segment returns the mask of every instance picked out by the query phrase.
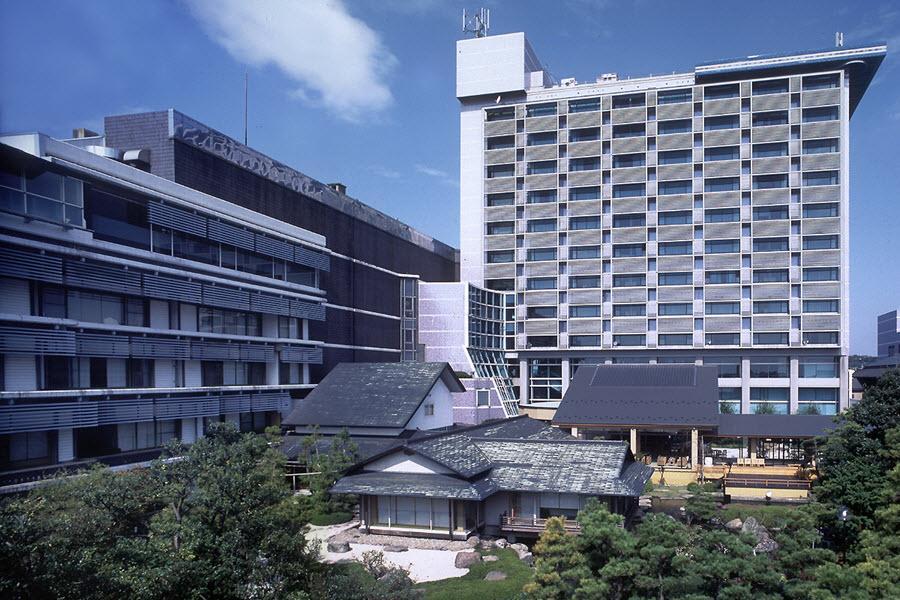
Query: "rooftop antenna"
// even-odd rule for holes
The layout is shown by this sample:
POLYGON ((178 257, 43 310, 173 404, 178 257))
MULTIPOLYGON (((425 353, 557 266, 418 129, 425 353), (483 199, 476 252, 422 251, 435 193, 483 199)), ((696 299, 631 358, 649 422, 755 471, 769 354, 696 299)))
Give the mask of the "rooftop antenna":
POLYGON ((245 69, 245 73, 244 100, 244 117, 243 121, 244 127, 244 146, 248 145, 248 89, 249 81, 248 73, 245 69))
POLYGON ((490 9, 482 8, 470 16, 467 10, 463 10, 463 33, 472 33, 476 38, 487 37, 490 24, 490 9))
POLYGON ((844 45, 844 36, 843 32, 836 32, 835 35, 835 46, 839 48, 843 47, 844 45))

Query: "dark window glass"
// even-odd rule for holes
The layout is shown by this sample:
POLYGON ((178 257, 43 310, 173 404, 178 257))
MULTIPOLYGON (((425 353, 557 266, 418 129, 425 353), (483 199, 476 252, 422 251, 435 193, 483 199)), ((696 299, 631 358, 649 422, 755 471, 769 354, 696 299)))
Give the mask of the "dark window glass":
POLYGON ((503 193, 487 194, 487 206, 510 206, 514 205, 515 198, 513 193, 503 193))
POLYGON ((599 288, 601 285, 599 276, 574 276, 570 278, 569 284, 571 289, 588 288, 599 288))
POLYGON ((510 135, 508 136, 500 136, 487 138, 487 149, 490 150, 515 148, 515 136, 510 135))
POLYGON ((839 87, 839 73, 809 76, 804 77, 802 81, 802 87, 803 91, 807 91, 839 87))
POLYGON ((802 119, 803 123, 817 122, 835 120, 839 119, 839 110, 837 106, 833 106, 831 107, 816 107, 803 109, 802 114, 802 119))
POLYGON ((707 302, 705 305, 705 312, 709 315, 725 315, 740 314, 740 302, 707 302))
POLYGON ((527 174, 552 174, 557 172, 557 164, 555 160, 551 161, 547 161, 529 162, 527 165, 527 174))
POLYGON ((753 158, 761 158, 787 156, 788 154, 788 144, 785 142, 779 142, 777 143, 772 143, 754 144, 752 147, 752 154, 753 158))
POLYGON ((705 273, 705 280, 706 284, 731 284, 740 283, 740 271, 711 271, 705 273))
POLYGON ((571 113, 586 112, 599 111, 601 107, 601 102, 600 98, 586 98, 588 99, 569 100, 569 112, 571 113))
POLYGON ((753 240, 753 252, 763 252, 788 251, 788 238, 759 238, 753 240))
POLYGON ((658 213, 658 225, 674 225, 691 224, 693 212, 689 210, 682 211, 662 212, 658 213))
POLYGON ((693 281, 691 272, 664 272, 658 274, 658 285, 661 286, 686 285, 691 285, 693 281))
POLYGON ((812 268, 803 268, 803 281, 837 281, 839 276, 839 269, 836 267, 816 267, 812 268))
POLYGON ((738 115, 723 115, 725 116, 707 117, 704 120, 704 130, 707 131, 735 129, 739 128, 739 119, 738 115))
POLYGON ((765 283, 788 282, 789 278, 789 274, 787 269, 772 269, 762 270, 758 269, 753 271, 753 283, 765 283))
POLYGON ((539 261, 552 261, 557 259, 557 252, 556 248, 538 248, 536 249, 528 249, 527 254, 527 260, 536 262, 539 261))
POLYGON ((753 177, 753 189, 771 189, 784 188, 788 187, 788 178, 787 174, 777 174, 775 175, 762 175, 753 177))
POLYGON ((552 289, 556 289, 556 277, 536 277, 534 278, 528 278, 526 284, 527 289, 531 290, 552 289))
POLYGON ((724 209, 709 209, 705 211, 705 222, 711 223, 730 222, 736 222, 740 220, 740 208, 726 208, 724 209))
POLYGON ((776 220, 788 219, 788 207, 785 205, 779 205, 777 206, 770 206, 753 208, 753 221, 776 220))
POLYGON ((147 206, 98 190, 86 184, 84 194, 84 209, 87 228, 93 232, 96 239, 107 241, 148 250, 150 249, 150 231, 147 206))
POLYGON ((839 300, 803 300, 803 313, 834 313, 839 312, 839 300))
POLYGON ((834 235, 820 235, 816 236, 803 236, 803 250, 835 249, 839 248, 838 236, 834 235))
POLYGON ((734 191, 740 190, 740 177, 721 177, 723 178, 704 179, 704 190, 707 192, 734 191))
POLYGON ((600 246, 577 246, 569 248, 569 259, 591 259, 600 258, 600 254, 601 250, 600 246))
POLYGON ((671 90, 660 90, 657 95, 657 104, 667 104, 691 102, 693 98, 692 90, 688 87, 683 89, 671 90))
POLYGON ((491 251, 487 253, 487 262, 493 264, 514 262, 515 258, 515 254, 514 250, 502 250, 500 251, 491 251))
POLYGON ((527 134, 527 146, 548 145, 557 143, 557 135, 555 131, 551 131, 547 132, 540 132, 527 134))
POLYGON ((535 190, 526 192, 526 203, 531 204, 548 203, 557 201, 557 190, 535 190))
POLYGON ((692 303, 662 303, 658 305, 658 314, 661 316, 678 316, 691 315, 693 311, 693 307, 692 303))
POLYGON ((816 218, 835 217, 839 216, 839 203, 818 203, 816 204, 807 204, 803 205, 802 214, 803 218, 816 218))
POLYGON ((630 214, 622 214, 614 215, 613 220, 613 227, 635 227, 644 226, 646 223, 646 216, 642 213, 634 213, 630 214))
POLYGON ((600 186, 593 186, 589 187, 585 187, 569 188, 569 201, 593 200, 600 199, 600 186))
POLYGON ((740 157, 740 150, 738 146, 727 146, 723 147, 706 148, 704 155, 706 161, 738 160, 740 157))
POLYGON ((627 168, 643 166, 646 164, 645 153, 637 153, 635 154, 631 154, 617 155, 613 156, 613 168, 627 168))
POLYGON ((726 239, 722 240, 708 240, 705 244, 705 251, 707 254, 726 253, 735 253, 740 252, 740 240, 734 239, 726 239))
POLYGON ((511 234, 514 233, 514 229, 515 227, 514 222, 508 221, 510 222, 496 222, 487 224, 487 235, 511 234))
POLYGON ((673 255, 689 255, 693 253, 693 244, 689 241, 681 241, 677 242, 660 242, 658 245, 658 254, 662 256, 673 255))
POLYGON ((527 307, 527 318, 557 318, 557 306, 538 306, 536 307, 527 307))
POLYGON ((819 172, 811 172, 803 173, 803 186, 837 185, 839 182, 838 171, 821 171, 819 172))
POLYGON ((613 275, 613 287, 629 287, 644 286, 646 283, 646 276, 642 274, 625 274, 621 275, 613 275))
POLYGON ((773 111, 769 112, 757 113, 753 115, 752 124, 755 127, 759 127, 779 125, 783 125, 788 124, 788 115, 787 111, 773 111))
POLYGON ((785 345, 788 341, 788 333, 753 333, 753 344, 758 345, 785 345))
POLYGON ((834 153, 839 151, 839 143, 837 139, 831 138, 833 139, 824 139, 804 141, 802 148, 803 154, 811 154, 834 153))
POLYGON ((597 347, 601 346, 601 336, 597 335, 573 335, 569 337, 570 346, 575 347, 597 347))
POLYGON ((658 344, 661 346, 675 346, 692 345, 693 341, 693 337, 692 334, 660 334, 658 337, 658 344))
POLYGON ((550 116, 555 115, 557 111, 556 103, 544 103, 546 104, 531 105, 526 107, 526 117, 550 116))
POLYGON ((569 307, 569 316, 572 318, 581 318, 600 317, 601 313, 601 309, 599 305, 577 305, 569 307))
POLYGON ((640 257, 645 255, 645 244, 617 244, 613 246, 613 257, 640 257))
POLYGON ((713 86, 706 86, 704 89, 704 100, 712 100, 738 97, 740 93, 739 88, 739 84, 729 84, 713 86))
POLYGON ((502 165, 492 165, 487 167, 487 178, 513 177, 515 173, 514 166, 515 165, 506 164, 502 165))
POLYGON ((640 107, 645 105, 645 94, 641 93, 636 94, 631 94, 615 96, 612 99, 612 109, 624 108, 640 107))
MULTIPOLYGON (((706 335, 706 344, 711 346, 740 345, 740 333, 711 333, 706 335)), ((724 377, 727 375, 722 375, 720 370, 720 377, 724 377)), ((737 387, 738 395, 741 390, 737 387)))
POLYGON ((503 107, 501 108, 486 109, 486 120, 489 121, 510 120, 515 118, 515 107, 503 107))
POLYGON ((682 133, 690 133, 692 130, 692 119, 680 119, 678 120, 658 121, 657 131, 658 135, 662 135, 682 133))
POLYGON ((600 139, 600 127, 594 127, 592 128, 587 128, 573 129, 569 130, 569 136, 568 141, 573 142, 592 141, 600 139))
POLYGON ((658 162, 661 165, 676 164, 682 164, 691 163, 693 159, 693 151, 689 149, 684 150, 662 151, 658 152, 658 162))
POLYGON ((779 79, 777 80, 755 81, 752 85, 752 95, 760 95, 786 93, 788 92, 788 79, 779 79))
POLYGON ((600 157, 588 157, 586 158, 582 158, 570 159, 569 164, 569 172, 589 171, 600 170, 600 157))
POLYGON ((613 138, 641 137, 645 135, 645 127, 643 123, 635 124, 617 125, 613 126, 613 138))
POLYGON ((584 217, 574 217, 569 220, 569 230, 599 229, 601 225, 599 216, 588 216, 584 217))
POLYGON ((613 306, 613 316, 619 317, 620 316, 632 317, 637 316, 646 316, 646 304, 617 304, 613 306))
POLYGON ((622 198, 643 196, 646 194, 645 189, 645 185, 641 183, 636 184, 622 184, 613 186, 613 198, 622 198))
POLYGON ((613 335, 613 346, 622 346, 626 347, 631 346, 646 346, 646 335, 613 335))
POLYGON ((676 181, 664 181, 658 183, 658 195, 663 196, 663 195, 686 194, 692 193, 693 187, 692 180, 678 180, 676 181))
POLYGON ((66 301, 66 296, 65 291, 61 288, 45 285, 40 287, 39 308, 39 314, 44 317, 67 318, 66 301))
POLYGON ((758 301, 753 303, 753 314, 784 314, 788 313, 788 301, 758 301))

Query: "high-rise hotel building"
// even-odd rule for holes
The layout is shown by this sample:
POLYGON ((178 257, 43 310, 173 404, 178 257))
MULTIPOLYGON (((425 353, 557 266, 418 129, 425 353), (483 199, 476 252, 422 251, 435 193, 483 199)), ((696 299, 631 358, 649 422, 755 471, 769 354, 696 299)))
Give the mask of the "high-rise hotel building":
POLYGON ((721 412, 749 414, 832 414, 845 406, 847 389, 849 249, 849 121, 887 50, 879 45, 705 63, 686 73, 623 79, 609 73, 587 83, 552 80, 522 33, 462 40, 457 43, 457 93, 461 109, 461 280, 515 295, 514 322, 509 322, 507 357, 517 373, 521 408, 534 416, 550 417, 576 368, 581 364, 686 362, 718 365, 721 412))

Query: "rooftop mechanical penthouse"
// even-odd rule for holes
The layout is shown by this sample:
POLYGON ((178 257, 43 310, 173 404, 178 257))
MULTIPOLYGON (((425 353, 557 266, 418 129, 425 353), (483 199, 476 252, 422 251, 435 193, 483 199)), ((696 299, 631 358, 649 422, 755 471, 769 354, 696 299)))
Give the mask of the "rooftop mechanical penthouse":
POLYGON ((517 374, 521 406, 531 415, 550 418, 579 364, 692 362, 719 366, 720 410, 731 413, 832 414, 847 404, 849 219, 849 123, 887 50, 881 45, 721 61, 697 65, 692 72, 632 79, 606 74, 591 82, 553 81, 522 33, 462 40, 457 43, 457 93, 461 110, 461 279, 515 296, 515 312, 506 354, 517 374))

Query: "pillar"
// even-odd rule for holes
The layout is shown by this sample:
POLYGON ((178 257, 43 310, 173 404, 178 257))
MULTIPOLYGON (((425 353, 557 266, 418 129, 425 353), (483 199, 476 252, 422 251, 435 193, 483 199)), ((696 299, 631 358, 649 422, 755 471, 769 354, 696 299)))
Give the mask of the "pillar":
POLYGON ((528 361, 525 359, 520 359, 519 363, 520 385, 520 395, 519 399, 521 403, 530 403, 529 390, 529 380, 528 361))
POLYGON ((699 434, 698 429, 694 428, 691 431, 691 455, 690 459, 692 468, 698 468, 699 454, 699 434))
POLYGON ((570 380, 570 361, 568 357, 561 359, 562 385, 561 391, 564 396, 569 386, 570 380))
POLYGON ((75 457, 74 450, 74 445, 73 428, 57 429, 57 462, 61 463, 73 461, 75 457))
POLYGON ((571 430, 571 435, 576 438, 578 437, 578 428, 576 427, 572 427, 571 430))
POLYGON ((756 459, 756 438, 749 437, 751 438, 745 438, 748 440, 749 448, 749 458, 756 459))
POLYGON ((640 452, 639 438, 639 433, 637 428, 630 428, 630 447, 634 455, 640 452))
POLYGON ((193 444, 196 440, 196 431, 197 427, 195 418, 183 418, 181 421, 181 441, 186 444, 193 444))

